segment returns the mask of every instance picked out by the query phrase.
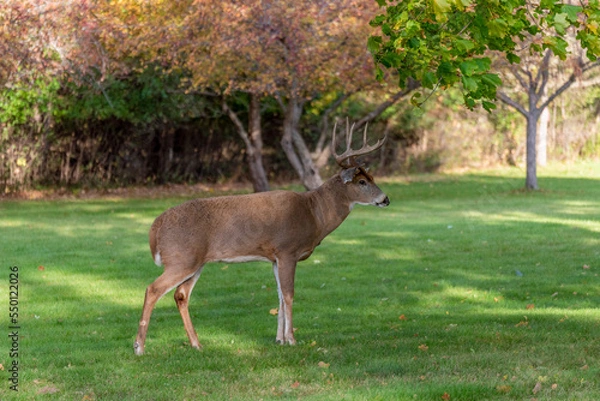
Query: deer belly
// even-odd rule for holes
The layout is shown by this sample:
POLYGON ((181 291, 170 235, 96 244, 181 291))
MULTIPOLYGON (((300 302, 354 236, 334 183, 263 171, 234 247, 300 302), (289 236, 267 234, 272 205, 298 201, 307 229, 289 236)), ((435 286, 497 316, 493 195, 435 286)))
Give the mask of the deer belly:
POLYGON ((243 256, 227 257, 216 259, 218 260, 214 260, 218 262, 233 263, 238 263, 249 262, 258 261, 271 262, 269 259, 263 256, 245 255, 243 256))

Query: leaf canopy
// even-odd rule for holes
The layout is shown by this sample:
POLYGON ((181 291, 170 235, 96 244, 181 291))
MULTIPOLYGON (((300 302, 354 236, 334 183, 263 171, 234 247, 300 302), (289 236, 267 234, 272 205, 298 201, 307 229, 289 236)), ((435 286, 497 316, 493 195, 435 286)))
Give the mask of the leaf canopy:
MULTIPOLYGON (((418 80, 424 88, 449 87, 457 84, 462 87, 465 104, 470 108, 480 105, 488 111, 495 108, 496 90, 502 83, 498 75, 492 72, 490 59, 484 55, 490 51, 500 52, 512 63, 520 63, 520 57, 515 54, 525 47, 532 54, 541 54, 548 49, 556 56, 563 60, 568 56, 568 37, 572 32, 585 50, 588 58, 593 61, 600 55, 600 8, 598 0, 592 0, 575 5, 555 0, 542 0, 538 2, 523 0, 416 0, 392 1, 376 0, 384 11, 372 19, 370 25, 380 30, 369 39, 368 48, 377 64, 397 73, 399 87, 405 87, 410 79, 418 80)), ((384 72, 379 68, 377 77, 384 77, 384 72)))

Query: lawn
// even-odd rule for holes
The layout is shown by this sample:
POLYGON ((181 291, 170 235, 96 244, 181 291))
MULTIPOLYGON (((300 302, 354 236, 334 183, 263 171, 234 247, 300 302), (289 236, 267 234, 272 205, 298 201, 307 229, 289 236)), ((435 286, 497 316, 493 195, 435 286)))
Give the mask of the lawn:
POLYGON ((191 349, 171 293, 158 302, 149 329, 145 356, 135 356, 132 348, 146 288, 162 271, 154 265, 147 244, 147 230, 157 214, 186 198, 80 200, 0 202, 2 330, 0 344, 0 399, 35 400, 296 400, 600 400, 600 162, 549 167, 540 171, 541 192, 524 192, 524 171, 512 169, 386 179, 381 185, 392 201, 387 209, 357 206, 350 216, 297 270, 295 307, 296 347, 275 345, 277 292, 270 265, 261 263, 207 265, 192 295, 190 311, 204 349, 191 349), (11 266, 18 266, 18 358, 10 357, 9 287, 11 266), (13 359, 18 362, 19 394, 9 389, 13 359))

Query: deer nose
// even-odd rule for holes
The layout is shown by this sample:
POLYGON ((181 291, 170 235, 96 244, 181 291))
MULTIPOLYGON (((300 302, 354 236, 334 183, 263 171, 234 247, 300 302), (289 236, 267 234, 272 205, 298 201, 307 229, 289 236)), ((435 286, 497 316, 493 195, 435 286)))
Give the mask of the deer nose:
POLYGON ((385 207, 389 205, 390 203, 389 197, 387 195, 384 200, 378 203, 377 204, 378 207, 385 207))

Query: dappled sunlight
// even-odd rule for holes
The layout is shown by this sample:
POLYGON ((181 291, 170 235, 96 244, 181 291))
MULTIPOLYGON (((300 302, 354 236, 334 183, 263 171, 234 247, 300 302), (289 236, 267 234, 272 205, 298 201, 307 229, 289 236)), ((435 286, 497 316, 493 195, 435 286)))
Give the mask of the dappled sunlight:
MULTIPOLYGON (((551 216, 552 215, 524 211, 507 211, 503 213, 487 214, 482 214, 479 216, 483 224, 504 223, 508 222, 529 223, 537 223, 561 225, 580 228, 595 232, 600 232, 600 220, 597 221, 568 218, 562 218, 551 216)), ((473 216, 472 212, 469 213, 473 216)))
MULTIPOLYGON (((264 385, 260 393, 265 399, 307 396, 336 385, 341 399, 350 386, 372 388, 412 386, 408 400, 423 387, 439 382, 456 386, 452 399, 459 398, 464 384, 479 381, 491 399, 500 399, 496 386, 524 387, 525 391, 510 393, 514 400, 532 389, 539 376, 547 376, 569 391, 571 380, 593 380, 597 376, 596 363, 597 333, 600 328, 600 264, 600 200, 562 191, 531 194, 511 191, 515 181, 474 176, 442 179, 430 182, 386 184, 388 191, 399 198, 387 209, 357 208, 338 230, 324 240, 311 257, 297 266, 295 306, 296 347, 275 346, 277 287, 269 263, 227 264, 207 263, 190 299, 190 313, 204 350, 191 350, 171 291, 158 302, 151 320, 145 357, 134 357, 132 348, 147 286, 163 272, 154 264, 149 251, 147 233, 152 220, 171 203, 164 200, 109 202, 97 201, 88 208, 85 202, 49 203, 14 205, 8 214, 0 215, 0 226, 12 234, 2 244, 22 266, 23 301, 28 333, 28 366, 36 366, 36 374, 47 367, 78 373, 99 369, 110 380, 123 373, 155 383, 165 382, 161 372, 169 372, 169 381, 190 379, 219 390, 221 396, 237 398, 248 388, 264 385)), ((189 384, 190 400, 202 393, 189 384)), ((429 399, 441 399, 446 388, 429 399)), ((50 381, 54 376, 39 376, 50 381)))

